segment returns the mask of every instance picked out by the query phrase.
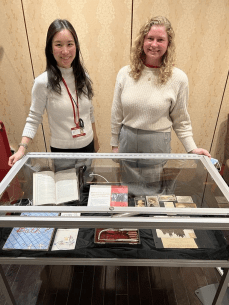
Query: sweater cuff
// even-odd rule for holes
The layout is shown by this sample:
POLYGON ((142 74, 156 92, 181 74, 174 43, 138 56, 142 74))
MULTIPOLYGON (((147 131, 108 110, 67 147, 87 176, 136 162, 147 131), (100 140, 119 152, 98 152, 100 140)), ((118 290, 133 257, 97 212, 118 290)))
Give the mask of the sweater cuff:
POLYGON ((117 147, 119 144, 118 135, 114 134, 112 134, 111 141, 110 140, 110 145, 113 146, 117 147))
POLYGON ((180 140, 184 147, 187 153, 193 150, 194 149, 198 148, 197 147, 194 141, 193 137, 187 137, 185 138, 181 138, 180 140))
POLYGON ((22 135, 22 137, 27 137, 33 139, 36 133, 36 131, 24 128, 22 135))

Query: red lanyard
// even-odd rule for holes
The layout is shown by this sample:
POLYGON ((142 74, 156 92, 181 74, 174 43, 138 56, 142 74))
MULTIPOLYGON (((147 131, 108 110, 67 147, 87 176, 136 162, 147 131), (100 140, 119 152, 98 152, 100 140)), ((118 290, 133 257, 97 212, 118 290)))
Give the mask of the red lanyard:
POLYGON ((66 88, 71 101, 73 110, 74 120, 75 123, 77 128, 79 128, 79 110, 78 99, 78 95, 76 90, 76 93, 77 101, 76 106, 77 110, 78 122, 77 124, 76 117, 75 107, 74 105, 73 98, 64 79, 62 76, 62 80, 66 88))

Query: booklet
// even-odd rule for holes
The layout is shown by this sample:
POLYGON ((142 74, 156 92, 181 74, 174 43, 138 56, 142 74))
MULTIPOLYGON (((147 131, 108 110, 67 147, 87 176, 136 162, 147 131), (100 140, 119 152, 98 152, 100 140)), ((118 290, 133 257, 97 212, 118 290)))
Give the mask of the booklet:
POLYGON ((90 185, 90 188, 88 202, 88 206, 128 206, 128 188, 127 186, 107 185, 90 185))
POLYGON ((55 173, 51 171, 47 171, 35 172, 33 174, 33 205, 56 205, 72 201, 79 200, 79 189, 78 178, 75 168, 64 170, 55 173))
MULTIPOLYGON (((53 234, 55 229, 54 228, 50 228, 20 227, 16 227, 12 229, 12 230, 3 248, 3 250, 21 249, 24 250, 48 250, 52 239, 53 234)), ((25 212, 19 215, 23 217, 28 216, 35 216, 44 217, 57 216, 60 214, 58 213, 44 213, 46 212, 38 213, 31 213, 25 212)))
MULTIPOLYGON (((56 232, 55 238, 53 243, 51 251, 64 250, 73 250, 75 249, 75 245, 76 243, 79 230, 78 228, 74 229, 73 228, 69 229, 64 229, 66 228, 62 229, 58 229, 56 232)), ((70 217, 80 217, 80 213, 77 213, 67 212, 65 213, 61 213, 61 217, 65 217, 63 216, 70 217)))
POLYGON ((58 229, 56 233, 53 245, 51 250, 53 251, 60 250, 74 250, 78 234, 79 229, 58 229))

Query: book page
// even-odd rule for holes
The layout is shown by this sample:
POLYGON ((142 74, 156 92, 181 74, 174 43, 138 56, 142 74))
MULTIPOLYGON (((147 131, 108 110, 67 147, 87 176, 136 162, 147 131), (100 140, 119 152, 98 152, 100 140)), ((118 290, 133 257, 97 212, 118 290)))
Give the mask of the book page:
POLYGON ((33 205, 56 204, 54 203, 56 202, 55 187, 54 172, 50 171, 44 171, 42 172, 34 172, 33 175, 33 205))
POLYGON ((197 208, 196 204, 194 203, 175 203, 176 207, 179 208, 197 208))
POLYGON ((174 203, 172 202, 164 202, 164 206, 167 208, 174 208, 174 203))
POLYGON ((71 168, 73 169, 70 169, 58 172, 55 174, 56 190, 56 203, 58 204, 79 199, 78 181, 78 177, 76 176, 76 172, 75 168, 71 168))
POLYGON ((196 238, 196 236, 193 230, 191 229, 188 230, 184 229, 169 229, 165 228, 167 229, 156 229, 156 231, 158 238, 181 238, 179 239, 188 238, 196 238))
POLYGON ((198 248, 198 247, 194 239, 190 238, 179 239, 177 238, 163 238, 161 239, 163 244, 164 248, 198 248))
POLYGON ((88 206, 110 206, 111 196, 111 185, 91 185, 90 188, 89 196, 88 201, 88 206))
POLYGON ((62 215, 60 216, 73 217, 78 217, 82 214, 78 213, 68 212, 64 212, 60 214, 62 215))
POLYGON ((192 197, 190 196, 176 196, 177 198, 177 202, 182 203, 193 203, 192 197))
POLYGON ((188 233, 190 237, 191 238, 196 239, 197 237, 194 230, 192 229, 184 229, 184 231, 188 233))

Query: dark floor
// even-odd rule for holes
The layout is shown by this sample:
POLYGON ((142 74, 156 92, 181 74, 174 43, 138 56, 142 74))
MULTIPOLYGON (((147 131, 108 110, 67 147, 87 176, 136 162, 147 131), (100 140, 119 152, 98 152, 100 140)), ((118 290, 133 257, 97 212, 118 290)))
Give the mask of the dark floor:
MULTIPOLYGON (((13 293, 18 305, 63 305, 67 304, 86 305, 170 305, 198 305, 202 304, 195 295, 195 290, 206 285, 216 283, 220 280, 220 276, 217 270, 213 268, 194 268, 196 267, 184 268, 154 267, 124 267, 102 266, 63 266, 11 265, 3 265, 3 268, 13 293)), ((0 294, 0 305, 6 305, 4 296, 0 294)))

